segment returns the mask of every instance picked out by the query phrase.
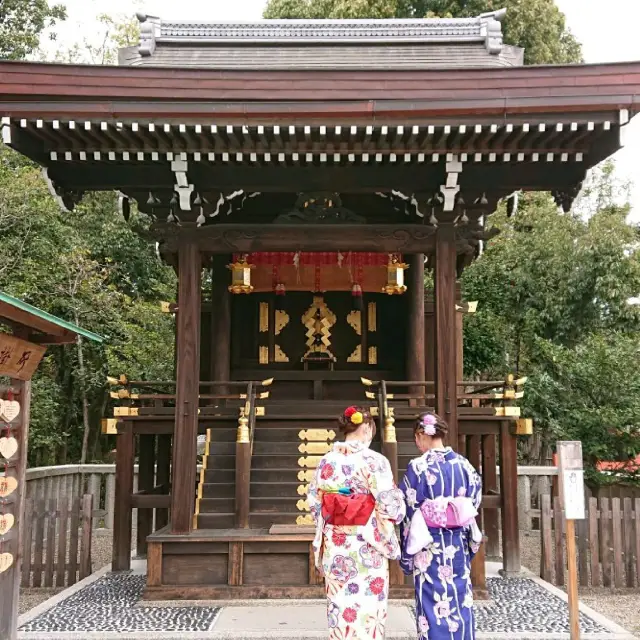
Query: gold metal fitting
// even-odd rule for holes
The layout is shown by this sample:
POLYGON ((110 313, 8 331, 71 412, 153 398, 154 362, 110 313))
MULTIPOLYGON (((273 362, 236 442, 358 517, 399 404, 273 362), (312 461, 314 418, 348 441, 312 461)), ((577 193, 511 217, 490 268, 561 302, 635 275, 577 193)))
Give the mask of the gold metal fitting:
POLYGON ((516 435, 528 436, 533 434, 533 419, 529 418, 520 418, 516 421, 515 430, 516 435))
POLYGON ((384 442, 389 443, 393 443, 397 442, 396 432, 395 425, 395 419, 393 414, 393 410, 390 408, 387 412, 385 419, 384 434, 384 442))
POLYGON ((243 412, 239 418, 238 423, 237 436, 236 443, 250 443, 250 437, 248 425, 249 423, 248 419, 243 412))

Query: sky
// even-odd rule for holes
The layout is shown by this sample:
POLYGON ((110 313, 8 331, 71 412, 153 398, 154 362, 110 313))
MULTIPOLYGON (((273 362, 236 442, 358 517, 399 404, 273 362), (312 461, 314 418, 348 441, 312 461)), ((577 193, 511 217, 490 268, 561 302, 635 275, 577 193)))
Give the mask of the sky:
MULTIPOLYGON (((72 45, 80 39, 79 34, 89 39, 102 40, 96 20, 98 14, 107 12, 111 15, 129 16, 138 11, 166 19, 204 21, 229 20, 254 20, 260 18, 267 0, 213 0, 207 3, 197 0, 111 0, 107 4, 100 0, 56 0, 67 6, 68 21, 57 29, 59 45, 72 45)), ((640 20, 640 0, 608 0, 604 3, 600 0, 556 0, 556 3, 565 14, 569 28, 582 44, 585 61, 589 63, 640 60, 640 38, 637 31, 640 20)), ((632 182, 632 218, 640 222, 640 114, 626 127, 625 146, 615 156, 619 177, 632 182)))

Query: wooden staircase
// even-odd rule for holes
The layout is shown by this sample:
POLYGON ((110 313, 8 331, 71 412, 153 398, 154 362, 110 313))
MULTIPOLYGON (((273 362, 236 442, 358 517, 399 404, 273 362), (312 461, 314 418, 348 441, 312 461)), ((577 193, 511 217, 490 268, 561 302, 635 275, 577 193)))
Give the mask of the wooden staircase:
MULTIPOLYGON (((304 441, 299 435, 302 430, 323 429, 337 433, 337 418, 349 403, 330 401, 273 400, 265 403, 267 415, 257 418, 251 463, 250 486, 250 528, 267 529, 276 524, 294 524, 308 513, 305 509, 307 481, 304 472, 313 468, 300 466, 300 459, 312 455, 299 450, 304 441)), ((198 491, 196 525, 198 529, 225 529, 234 527, 235 499, 235 454, 236 430, 233 425, 227 423, 210 428, 198 491)), ((352 403, 363 403, 357 400, 352 403)))

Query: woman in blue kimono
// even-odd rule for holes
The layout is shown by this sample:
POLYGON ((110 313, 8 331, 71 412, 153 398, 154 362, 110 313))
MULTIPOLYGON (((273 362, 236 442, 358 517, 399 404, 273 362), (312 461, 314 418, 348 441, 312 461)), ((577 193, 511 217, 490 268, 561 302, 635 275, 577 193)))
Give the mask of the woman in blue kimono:
POLYGON ((401 486, 407 506, 407 514, 401 525, 401 566, 406 575, 413 575, 416 599, 416 619, 419 640, 475 640, 475 631, 470 573, 471 560, 479 548, 482 536, 475 522, 481 499, 481 478, 468 460, 442 444, 449 426, 435 413, 424 413, 418 417, 414 431, 416 444, 422 455, 411 461, 401 486))

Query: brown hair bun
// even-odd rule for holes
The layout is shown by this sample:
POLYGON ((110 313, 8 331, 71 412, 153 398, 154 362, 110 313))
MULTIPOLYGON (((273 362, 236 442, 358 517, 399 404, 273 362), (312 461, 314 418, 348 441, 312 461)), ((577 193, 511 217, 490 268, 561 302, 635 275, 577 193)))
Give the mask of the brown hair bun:
POLYGON ((347 435, 356 432, 361 426, 369 424, 372 428, 374 437, 376 432, 376 426, 369 411, 360 406, 349 406, 338 419, 339 429, 343 435, 347 435))
POLYGON ((425 427, 425 419, 429 417, 436 420, 434 425, 435 431, 434 437, 444 438, 448 434, 449 428, 447 422, 434 412, 423 412, 417 417, 414 429, 414 435, 421 433, 425 433, 424 429, 425 427))

